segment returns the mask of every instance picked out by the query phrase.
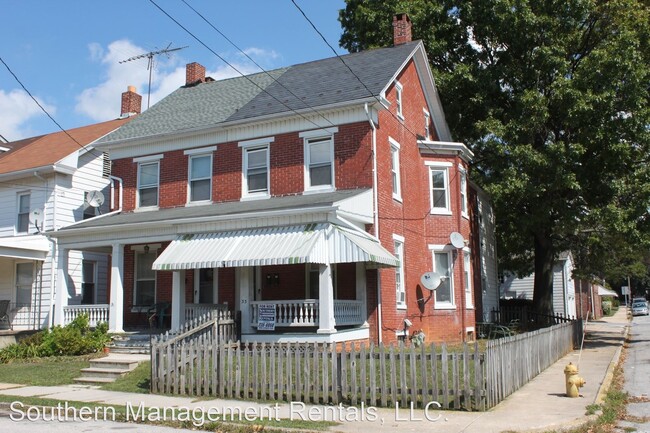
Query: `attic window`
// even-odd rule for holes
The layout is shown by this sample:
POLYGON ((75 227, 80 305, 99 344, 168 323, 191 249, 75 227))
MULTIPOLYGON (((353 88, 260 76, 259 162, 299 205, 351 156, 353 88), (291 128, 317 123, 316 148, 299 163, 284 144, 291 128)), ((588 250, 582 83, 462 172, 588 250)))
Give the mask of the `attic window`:
POLYGON ((395 83, 396 97, 396 107, 397 115, 400 119, 404 119, 403 112, 403 104, 402 95, 403 87, 400 83, 396 81, 395 83))

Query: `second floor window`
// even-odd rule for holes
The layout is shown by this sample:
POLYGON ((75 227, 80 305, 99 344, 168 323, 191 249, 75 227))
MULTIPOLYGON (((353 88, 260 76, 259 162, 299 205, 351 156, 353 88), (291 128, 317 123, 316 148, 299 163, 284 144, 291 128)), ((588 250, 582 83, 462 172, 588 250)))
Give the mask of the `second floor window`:
POLYGON ((400 160, 399 156, 400 147, 398 143, 391 139, 389 139, 390 143, 391 159, 391 169, 393 198, 401 202, 401 190, 400 167, 400 160))
POLYGON ((305 144, 306 160, 305 162, 307 170, 307 182, 306 189, 329 187, 333 186, 333 171, 332 167, 333 159, 333 141, 331 136, 326 137, 312 138, 307 138, 305 144))
POLYGON ((396 304, 397 308, 406 308, 405 290, 404 277, 404 243, 403 238, 394 235, 394 254, 399 262, 399 266, 395 268, 396 299, 396 304))
POLYGON ((267 146, 259 148, 253 148, 245 149, 244 156, 245 182, 245 194, 248 195, 268 194, 269 160, 269 148, 267 146))
POLYGON ((431 204, 431 213, 447 213, 450 211, 449 202, 448 179, 448 171, 446 168, 430 167, 431 204))
POLYGON ((189 202, 207 201, 211 200, 212 163, 212 155, 197 155, 195 156, 191 156, 189 161, 189 202))
POLYGON ((435 291, 435 308, 447 308, 454 307, 455 303, 454 301, 453 272, 451 252, 443 250, 439 250, 437 251, 433 251, 433 271, 444 278, 441 283, 435 291))
POLYGON ((140 163, 138 169, 138 207, 154 207, 158 206, 159 174, 159 161, 154 162, 140 163))
POLYGON ((29 224, 30 202, 30 193, 23 193, 18 195, 18 201, 17 205, 18 209, 17 215, 16 230, 17 233, 29 233, 29 224))

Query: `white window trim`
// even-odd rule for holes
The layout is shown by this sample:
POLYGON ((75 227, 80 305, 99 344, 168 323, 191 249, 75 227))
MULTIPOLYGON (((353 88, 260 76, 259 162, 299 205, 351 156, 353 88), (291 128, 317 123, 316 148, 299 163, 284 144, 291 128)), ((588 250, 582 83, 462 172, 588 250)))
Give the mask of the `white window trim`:
POLYGON ((148 160, 138 162, 137 171, 136 201, 136 210, 155 210, 159 209, 160 201, 160 158, 156 159, 148 160), (151 164, 156 162, 158 169, 157 196, 156 205, 152 206, 140 206, 140 184, 141 166, 147 164, 151 164))
POLYGON ((469 208, 468 185, 468 178, 467 171, 462 165, 458 165, 459 175, 459 190, 461 202, 461 214, 463 218, 469 219, 469 208), (463 186, 463 177, 465 181, 463 186), (465 209, 463 211, 463 204, 465 209))
MULTIPOLYGON (((154 254, 158 257, 157 250, 151 248, 148 253, 144 252, 144 246, 141 246, 142 250, 131 248, 136 252, 134 256, 134 264, 133 283, 132 302, 135 303, 137 296, 137 289, 138 291, 137 283, 139 280, 137 271, 138 267, 138 262, 140 254, 154 254)), ((157 271, 154 271, 154 279, 153 277, 154 285, 154 304, 156 303, 157 297, 157 271)), ((134 305, 132 306, 136 309, 131 312, 138 311, 137 308, 147 307, 147 305, 134 305)), ((150 281, 149 279, 144 281, 150 281)))
POLYGON ((435 298, 435 293, 433 297, 435 310, 456 310, 454 276, 454 253, 455 249, 452 245, 433 244, 429 244, 428 247, 431 252, 432 267, 432 271, 436 272, 435 265, 435 253, 448 253, 450 267, 449 271, 450 275, 450 294, 451 302, 442 302, 438 303, 435 298))
POLYGON ((403 109, 403 86, 399 81, 395 81, 396 101, 396 113, 398 117, 402 120, 404 120, 403 109))
POLYGON ((401 257, 399 269, 401 277, 400 286, 400 292, 403 292, 405 301, 404 303, 398 301, 397 290, 395 291, 396 297, 395 299, 396 303, 396 309, 401 310, 407 309, 406 295, 405 274, 404 270, 405 252, 405 238, 402 236, 393 233, 393 241, 401 244, 401 257))
POLYGON ((16 194, 16 207, 14 229, 14 234, 17 236, 28 235, 30 232, 30 215, 32 208, 32 202, 31 191, 23 191, 16 194), (20 201, 22 196, 29 196, 29 209, 27 215, 28 215, 27 230, 23 232, 24 231, 18 231, 19 224, 20 208, 20 201))
POLYGON ((188 162, 188 177, 187 190, 186 205, 191 205, 212 204, 212 181, 213 175, 212 171, 213 163, 213 153, 200 153, 189 153, 188 162), (193 179, 191 178, 192 164, 192 159, 200 157, 210 157, 210 176, 207 178, 193 179), (191 201, 191 184, 193 180, 205 180, 210 179, 210 186, 209 199, 203 200, 191 201))
MULTIPOLYGON (((395 168, 396 180, 396 187, 397 191, 393 190, 392 195, 393 199, 397 201, 402 202, 401 188, 401 170, 400 155, 401 147, 399 143, 391 137, 389 137, 390 148, 391 152, 391 178, 393 172, 393 168, 395 168)), ((390 182, 392 183, 392 177, 390 182)))
POLYGON ((472 271, 471 255, 471 251, 467 246, 462 249, 463 253, 463 266, 465 287, 463 288, 465 292, 465 304, 466 309, 474 309, 473 296, 474 289, 472 271), (466 289, 469 288, 469 291, 466 289))
POLYGON ((424 135, 426 140, 430 140, 431 138, 431 116, 429 112, 425 109, 423 108, 424 119, 425 123, 424 135))
POLYGON ((334 137, 334 133, 338 132, 338 128, 331 128, 319 130, 306 131, 299 134, 299 137, 303 139, 304 169, 304 192, 329 192, 335 190, 335 154, 334 150, 335 146, 334 137), (310 164, 310 160, 309 143, 311 139, 327 138, 328 136, 330 140, 330 152, 331 174, 330 185, 310 186, 311 180, 309 168, 310 164))
MULTIPOLYGON (((21 264, 32 264, 32 284, 30 290, 30 306, 34 298, 34 286, 36 282, 36 266, 34 266, 34 261, 27 260, 21 259, 17 259, 14 264, 14 273, 13 280, 14 288, 11 294, 11 301, 16 304, 18 303, 17 295, 18 287, 18 266, 21 264)), ((24 308, 23 306, 19 308, 24 308)))
POLYGON ((151 162, 158 161, 164 158, 164 154, 155 154, 157 155, 152 155, 134 158, 133 157, 133 162, 136 163, 151 162))
POLYGON ((428 172, 429 184, 430 206, 430 213, 438 215, 452 215, 450 199, 449 174, 449 167, 452 165, 429 163, 431 162, 425 162, 425 165, 429 168, 428 172), (432 176, 432 170, 440 170, 444 171, 444 176, 446 199, 446 208, 438 208, 434 207, 433 191, 432 176))
POLYGON ((243 145, 241 141, 239 145, 242 149, 242 195, 241 200, 247 200, 269 198, 271 185, 270 174, 270 142, 266 141, 262 142, 257 140, 251 140, 250 143, 243 145), (248 151, 266 149, 267 186, 267 191, 248 193, 248 178, 247 174, 248 158, 248 151))
POLYGON ((199 148, 193 149, 189 149, 184 151, 184 155, 188 155, 192 156, 195 155, 208 154, 213 152, 217 150, 217 146, 211 146, 209 147, 199 148))
POLYGON ((246 148, 259 147, 269 146, 270 144, 274 142, 274 136, 265 137, 249 140, 239 142, 238 147, 246 149, 246 148))

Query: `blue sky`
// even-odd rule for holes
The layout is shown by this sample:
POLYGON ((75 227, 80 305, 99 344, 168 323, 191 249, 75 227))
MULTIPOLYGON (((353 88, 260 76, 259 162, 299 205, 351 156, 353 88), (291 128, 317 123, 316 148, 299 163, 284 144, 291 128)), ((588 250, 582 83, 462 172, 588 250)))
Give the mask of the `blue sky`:
MULTIPOLYGON (((57 121, 66 129, 119 117, 120 95, 132 84, 143 97, 143 110, 146 106, 148 74, 146 59, 119 64, 119 61, 144 53, 165 48, 171 43, 173 47, 189 46, 169 56, 157 56, 153 77, 151 100, 152 104, 185 83, 185 63, 196 61, 204 65, 212 77, 216 79, 239 75, 166 16, 148 0, 0 0, 2 15, 0 55, 27 88, 57 121)), ((289 0, 185 0, 266 70, 333 56, 332 52, 289 0)), ((46 116, 21 88, 4 66, 0 63, 0 134, 10 141, 59 130, 57 126, 46 116)), ((245 73, 257 72, 257 68, 190 9, 182 0, 153 0, 191 31, 213 50, 245 73)), ((337 12, 345 6, 344 0, 295 0, 339 54, 346 52, 337 46, 341 31, 337 12)))

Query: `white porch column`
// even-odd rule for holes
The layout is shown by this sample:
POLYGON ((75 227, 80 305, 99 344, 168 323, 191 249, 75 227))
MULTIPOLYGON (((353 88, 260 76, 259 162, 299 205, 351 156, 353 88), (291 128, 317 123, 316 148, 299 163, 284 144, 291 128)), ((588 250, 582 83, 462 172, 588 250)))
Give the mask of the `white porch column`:
POLYGON ((68 265, 69 249, 58 247, 56 287, 54 319, 54 325, 58 325, 62 326, 65 325, 63 313, 64 311, 64 306, 68 306, 68 265))
POLYGON ((172 277, 172 294, 171 317, 171 330, 178 330, 185 321, 185 270, 180 271, 174 271, 172 277))
POLYGON ((316 333, 323 334, 328 334, 335 333, 334 302, 333 296, 334 292, 331 275, 331 267, 328 263, 327 265, 319 264, 319 327, 316 333))
POLYGON ((356 300, 362 301, 361 311, 362 317, 364 321, 363 326, 368 327, 369 325, 367 321, 368 317, 367 306, 367 300, 366 271, 364 262, 356 262, 356 300))
POLYGON ((116 243, 112 245, 111 270, 110 305, 109 306, 109 331, 115 333, 124 332, 123 328, 124 300, 123 278, 124 274, 124 245, 116 243))
POLYGON ((251 325, 251 310, 250 297, 251 287, 254 281, 252 274, 255 268, 247 267, 241 267, 236 269, 237 281, 237 291, 236 289, 237 297, 236 301, 241 314, 241 334, 253 333, 253 328, 251 325))

